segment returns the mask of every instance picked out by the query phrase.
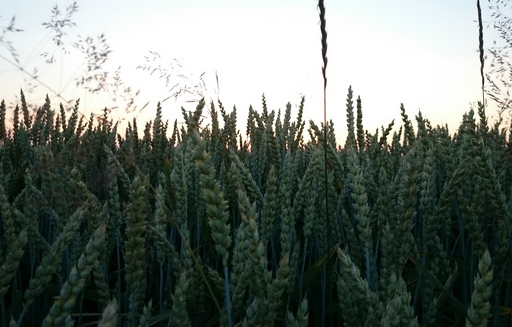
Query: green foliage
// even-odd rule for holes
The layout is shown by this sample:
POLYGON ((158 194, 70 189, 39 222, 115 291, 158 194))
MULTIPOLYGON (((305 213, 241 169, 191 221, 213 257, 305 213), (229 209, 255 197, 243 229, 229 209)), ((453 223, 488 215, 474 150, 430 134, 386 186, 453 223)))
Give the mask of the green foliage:
POLYGON ((510 322, 512 302, 508 289, 512 283, 510 249, 512 167, 510 162, 510 142, 497 126, 488 125, 483 107, 466 114, 456 135, 450 136, 445 126, 433 126, 419 113, 416 117, 416 132, 402 105, 403 124, 390 140, 393 122, 372 134, 363 130, 361 100, 346 106, 352 132, 345 148, 336 148, 333 123, 308 126, 309 140, 303 139, 303 99, 295 120, 288 105, 283 115, 268 108, 263 97, 263 112, 250 109, 245 142, 236 129, 236 108, 229 115, 221 105, 210 107, 212 128, 203 128, 201 120, 204 101, 192 112, 184 112, 185 126, 168 131, 158 106, 155 120, 148 123, 141 139, 134 120, 122 137, 106 112, 97 122, 85 123, 73 112, 55 114, 48 99, 38 115, 20 119, 15 130, 1 135, 0 162, 0 325, 41 325, 34 322, 112 325, 115 320, 121 325, 251 325, 297 326, 329 324, 338 325, 406 325, 443 326, 464 324, 504 326, 510 322), (326 128, 328 141, 323 143, 326 128))

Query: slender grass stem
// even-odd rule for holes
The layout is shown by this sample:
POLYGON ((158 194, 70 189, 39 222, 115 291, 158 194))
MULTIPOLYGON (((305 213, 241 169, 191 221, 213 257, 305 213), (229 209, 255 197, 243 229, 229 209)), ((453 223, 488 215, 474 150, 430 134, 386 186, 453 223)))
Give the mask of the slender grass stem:
POLYGON ((485 84, 484 65, 485 63, 484 50, 483 43, 484 45, 483 34, 483 30, 482 13, 481 9, 480 2, 481 1, 477 0, 478 23, 479 27, 479 48, 480 70, 481 79, 482 97, 482 105, 485 105, 485 84))

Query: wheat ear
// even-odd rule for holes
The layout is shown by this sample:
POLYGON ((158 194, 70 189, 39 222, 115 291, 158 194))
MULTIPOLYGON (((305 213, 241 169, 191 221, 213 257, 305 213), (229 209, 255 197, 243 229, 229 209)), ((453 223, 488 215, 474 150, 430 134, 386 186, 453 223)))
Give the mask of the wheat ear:
POLYGON ((474 284, 474 291, 471 298, 471 305, 467 313, 466 326, 471 327, 483 327, 488 325, 488 320, 491 316, 490 311, 491 306, 489 300, 492 294, 493 271, 492 266, 491 257, 487 249, 486 249, 478 264, 478 269, 479 273, 475 279, 474 284))
POLYGON ((49 313, 43 322, 43 326, 68 326, 73 324, 71 320, 71 310, 75 307, 76 300, 84 288, 86 279, 88 278, 93 268, 95 263, 104 249, 106 225, 101 225, 95 232, 89 241, 84 252, 78 260, 77 264, 73 268, 67 280, 61 289, 59 296, 50 309, 49 313))

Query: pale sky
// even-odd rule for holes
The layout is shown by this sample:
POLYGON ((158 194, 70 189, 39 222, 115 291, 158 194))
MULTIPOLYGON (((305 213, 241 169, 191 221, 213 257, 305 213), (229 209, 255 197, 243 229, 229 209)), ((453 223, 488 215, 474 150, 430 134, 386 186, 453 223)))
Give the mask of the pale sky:
MULTIPOLYGON (((229 112, 236 104, 240 128, 244 132, 249 105, 261 112, 261 95, 265 94, 269 109, 283 109, 291 101, 294 120, 301 95, 306 97, 304 118, 314 120, 318 124, 323 121, 320 36, 317 2, 313 0, 240 0, 234 1, 164 0, 142 1, 83 0, 78 2, 79 9, 72 19, 78 26, 67 30, 68 49, 79 35, 95 37, 103 32, 112 51, 107 67, 111 72, 121 65, 123 80, 134 89, 140 89, 139 104, 150 101, 149 107, 138 116, 139 126, 154 117, 157 102, 169 97, 164 80, 136 68, 144 64, 150 50, 159 53, 163 64, 171 64, 174 58, 178 59, 192 79, 203 73, 208 91, 215 89, 215 71, 219 75, 220 99, 229 112)), ((327 116, 334 121, 339 143, 346 138, 345 101, 348 88, 352 84, 355 98, 361 95, 363 107, 363 126, 371 132, 394 119, 396 127, 401 123, 399 106, 403 103, 412 122, 419 111, 435 125, 447 123, 453 133, 471 104, 481 99, 478 52, 478 34, 476 2, 463 0, 385 0, 325 0, 328 38, 328 101, 327 116)), ((91 112, 100 113, 104 106, 112 107, 111 95, 94 96, 74 87, 75 74, 85 64, 76 51, 70 56, 57 54, 58 63, 48 66, 38 54, 45 51, 54 51, 51 36, 40 23, 50 20, 52 7, 57 3, 62 12, 73 2, 61 0, 34 0, 14 1, 0 0, 0 26, 6 26, 12 16, 16 14, 16 27, 24 29, 23 33, 9 34, 5 37, 18 50, 20 61, 29 71, 38 66, 40 79, 63 94, 66 99, 81 98, 80 111, 88 116, 91 112)), ((0 97, 9 102, 25 86, 22 74, 0 57, 0 97)), ((196 104, 184 103, 184 99, 169 99, 163 103, 164 118, 173 123, 174 119, 182 120, 180 106, 193 110, 196 104)), ((33 94, 26 94, 30 102, 42 105, 47 91, 40 85, 33 94)), ((129 118, 121 107, 112 114, 113 119, 129 118)), ((489 28, 486 35, 486 47, 496 38, 489 28)), ((0 44, 0 56, 12 59, 7 51, 0 44)), ((171 85, 182 80, 171 78, 171 85)), ((60 100, 54 99, 54 110, 60 100)), ((488 116, 494 115, 494 111, 489 109, 488 116)))

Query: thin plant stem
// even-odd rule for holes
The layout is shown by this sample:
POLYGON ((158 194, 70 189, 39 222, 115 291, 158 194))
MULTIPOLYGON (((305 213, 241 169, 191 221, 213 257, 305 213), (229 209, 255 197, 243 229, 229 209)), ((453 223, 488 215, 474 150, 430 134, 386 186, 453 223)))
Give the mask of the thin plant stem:
MULTIPOLYGON (((323 0, 319 0, 318 6, 319 10, 321 35, 322 53, 323 66, 322 67, 322 74, 324 83, 323 88, 324 121, 324 176, 325 198, 325 216, 326 226, 329 226, 329 217, 328 194, 328 176, 327 172, 328 168, 327 157, 327 129, 326 98, 327 76, 326 78, 327 58, 327 34, 326 29, 325 8, 323 0)), ((322 272, 322 325, 325 325, 326 295, 326 267, 323 265, 322 272)), ((331 237, 331 229, 328 227, 327 244, 326 249, 329 248, 331 237)))
POLYGON ((479 47, 480 69, 481 80, 482 96, 482 105, 486 104, 485 103, 485 91, 484 86, 485 88, 484 67, 485 60, 484 55, 484 51, 483 42, 484 44, 483 36, 483 32, 482 13, 481 9, 480 2, 481 1, 477 0, 478 23, 479 25, 479 47))

